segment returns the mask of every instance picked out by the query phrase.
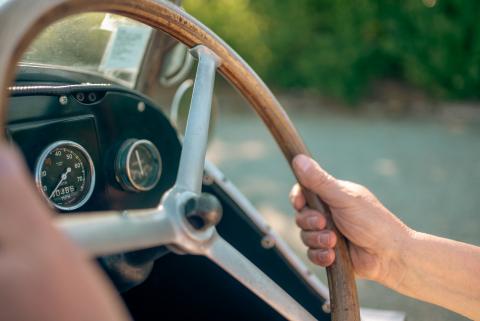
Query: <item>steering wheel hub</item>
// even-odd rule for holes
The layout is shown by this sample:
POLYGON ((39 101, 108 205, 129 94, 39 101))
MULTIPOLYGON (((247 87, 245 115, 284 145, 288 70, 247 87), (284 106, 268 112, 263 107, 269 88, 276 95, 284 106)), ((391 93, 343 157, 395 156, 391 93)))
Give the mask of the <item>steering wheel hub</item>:
POLYGON ((222 208, 220 203, 216 197, 211 194, 203 193, 197 197, 193 197, 186 202, 184 208, 184 214, 187 220, 194 229, 201 231, 206 230, 211 227, 216 226, 220 222, 222 215, 222 208))

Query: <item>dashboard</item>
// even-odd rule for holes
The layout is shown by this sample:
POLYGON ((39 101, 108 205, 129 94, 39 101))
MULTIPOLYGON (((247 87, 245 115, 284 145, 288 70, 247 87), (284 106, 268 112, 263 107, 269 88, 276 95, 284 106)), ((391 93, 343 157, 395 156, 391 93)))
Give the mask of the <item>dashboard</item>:
POLYGON ((10 107, 8 114, 7 136, 22 150, 39 190, 51 206, 59 212, 64 213, 107 210, 116 210, 153 207, 157 205, 163 193, 173 185, 176 175, 181 148, 176 132, 164 115, 149 99, 134 92, 111 85, 97 84, 67 84, 63 83, 31 84, 18 84, 11 89, 10 107))
MULTIPOLYGON (((24 67, 20 69, 15 86, 11 87, 6 132, 7 138, 21 150, 39 191, 52 208, 62 215, 73 215, 78 212, 149 208, 157 206, 162 196, 175 182, 181 151, 181 145, 176 131, 160 108, 140 93, 111 84, 105 84, 105 79, 49 68, 24 67)), ((190 255, 174 255, 165 246, 97 258, 97 262, 117 288, 132 316, 136 320, 179 320, 285 320, 270 307, 213 263, 201 257, 190 255), (221 304, 211 303, 219 300, 221 304)), ((322 297, 305 283, 301 275, 294 270, 280 253, 261 244, 265 234, 226 190, 214 181, 203 184, 203 191, 215 195, 221 203, 224 215, 217 228, 221 235, 296 299, 320 320, 329 320, 329 316, 320 309, 322 297)), ((221 181, 229 181, 223 175, 221 181)))

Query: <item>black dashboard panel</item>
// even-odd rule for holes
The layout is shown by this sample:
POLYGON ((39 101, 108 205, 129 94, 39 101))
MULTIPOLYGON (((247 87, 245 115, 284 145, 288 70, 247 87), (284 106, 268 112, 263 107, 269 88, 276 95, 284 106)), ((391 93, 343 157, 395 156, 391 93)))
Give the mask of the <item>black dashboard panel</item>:
MULTIPOLYGON (((157 205, 163 193, 173 185, 178 168, 181 146, 175 130, 162 112, 148 98, 124 88, 89 85, 76 85, 75 89, 58 88, 52 91, 51 87, 74 84, 77 74, 65 75, 58 78, 54 70, 33 70, 19 75, 17 85, 38 87, 12 92, 8 117, 7 134, 21 149, 33 174, 37 160, 43 149, 55 141, 70 140, 81 144, 92 157, 96 173, 96 186, 91 198, 77 211, 87 211, 152 207, 157 205), (162 158, 163 172, 158 185, 148 192, 126 192, 115 179, 114 170, 115 157, 122 143, 131 138, 150 140, 159 150, 162 158), (77 100, 79 92, 84 93, 95 92, 96 100, 87 103, 77 100), (38 85, 47 85, 51 90, 39 90, 38 85)), ((170 253, 157 260, 146 282, 121 294, 134 320, 285 320, 281 316, 239 283, 205 258, 189 255, 176 255, 170 253)), ((220 234, 297 300, 319 320, 329 320, 330 316, 321 310, 322 298, 306 284, 277 251, 263 248, 260 243, 264 235, 252 222, 238 205, 217 185, 204 186, 205 191, 214 194, 222 203, 224 216, 217 228, 220 234)), ((111 271, 105 270, 112 277, 111 271)))
MULTIPOLYGON (((61 140, 70 140, 82 145, 89 153, 94 163, 96 175, 95 189, 90 199, 78 211, 86 211, 143 208, 153 207, 157 205, 163 193, 174 184, 181 147, 175 131, 160 110, 155 107, 147 98, 128 91, 110 91, 106 88, 104 92, 95 91, 95 96, 101 98, 87 104, 77 100, 78 94, 72 93, 64 96, 61 103, 58 95, 43 95, 41 90, 22 96, 11 97, 8 118, 7 135, 19 146, 26 158, 26 162, 33 173, 38 157, 48 145, 61 140), (163 171, 159 182, 150 192, 133 192, 124 190, 116 180, 114 170, 115 158, 122 143, 130 138, 150 140, 157 148, 161 155, 163 171)), ((75 89, 87 96, 92 85, 75 89)))
POLYGON ((92 159, 95 168, 96 178, 96 183, 92 195, 85 205, 80 208, 82 211, 107 209, 109 204, 105 194, 106 181, 104 172, 99 170, 103 160, 99 147, 95 119, 93 115, 85 115, 49 120, 42 120, 16 124, 8 126, 9 136, 17 143, 26 159, 27 165, 32 171, 32 176, 39 157, 46 147, 54 142, 68 140, 79 144, 84 147, 92 159))

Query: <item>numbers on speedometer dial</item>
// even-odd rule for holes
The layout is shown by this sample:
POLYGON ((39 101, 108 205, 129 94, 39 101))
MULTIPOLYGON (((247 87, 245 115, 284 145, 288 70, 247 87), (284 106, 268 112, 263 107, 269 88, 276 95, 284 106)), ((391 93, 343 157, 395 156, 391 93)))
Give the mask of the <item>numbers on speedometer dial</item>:
POLYGON ((81 145, 71 141, 58 141, 45 149, 38 160, 36 168, 36 182, 46 199, 55 207, 62 210, 73 210, 79 208, 87 202, 93 191, 95 180, 95 176, 93 163, 89 154, 81 145))

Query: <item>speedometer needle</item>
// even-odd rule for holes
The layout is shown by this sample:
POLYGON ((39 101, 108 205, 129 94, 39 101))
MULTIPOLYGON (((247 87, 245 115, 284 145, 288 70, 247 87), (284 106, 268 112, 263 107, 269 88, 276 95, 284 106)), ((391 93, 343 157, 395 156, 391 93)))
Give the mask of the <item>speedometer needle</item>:
POLYGON ((52 192, 49 198, 50 199, 52 198, 57 190, 63 182, 64 181, 66 180, 68 173, 72 172, 70 167, 68 167, 65 172, 61 175, 61 178, 59 182, 56 186, 54 190, 52 192))
POLYGON ((138 150, 135 150, 135 153, 137 161, 139 165, 142 176, 144 176, 144 173, 142 163, 139 155, 138 150))

